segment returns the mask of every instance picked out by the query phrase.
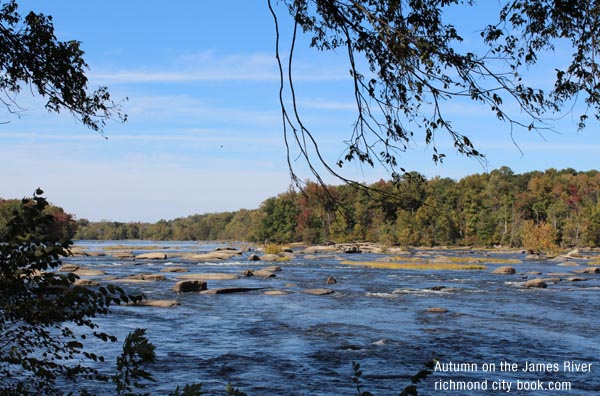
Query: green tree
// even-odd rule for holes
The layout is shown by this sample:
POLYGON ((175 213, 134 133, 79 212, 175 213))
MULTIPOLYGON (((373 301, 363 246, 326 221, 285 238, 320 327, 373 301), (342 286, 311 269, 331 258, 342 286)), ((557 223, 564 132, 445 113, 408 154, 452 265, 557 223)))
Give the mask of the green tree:
MULTIPOLYGON (((67 240, 73 238, 77 229, 77 224, 72 215, 65 212, 63 208, 49 204, 44 210, 44 214, 51 215, 55 220, 48 224, 45 232, 50 235, 59 240, 67 240)), ((4 200, 0 200, 0 241, 7 239, 7 224, 11 218, 23 212, 24 201, 16 199, 4 200)))
POLYGON ((267 199, 261 206, 261 209, 264 213, 257 235, 259 240, 273 242, 277 243, 292 242, 296 241, 299 237, 296 233, 298 211, 298 207, 295 201, 295 192, 287 192, 276 197, 267 199))
POLYGON ((0 101, 8 112, 13 113, 22 111, 15 98, 26 86, 33 93, 38 94, 46 99, 45 109, 54 112, 68 111, 88 127, 96 131, 101 131, 108 119, 115 116, 123 122, 127 116, 120 112, 119 105, 111 100, 110 94, 105 86, 93 91, 89 91, 86 70, 88 66, 83 57, 84 53, 78 41, 58 41, 55 35, 52 17, 40 13, 30 12, 23 17, 18 13, 18 3, 14 0, 0 2, 0 46, 2 50, 0 56, 0 101))
POLYGON ((113 303, 127 302, 131 299, 120 289, 113 287, 102 287, 95 291, 75 285, 76 275, 70 274, 66 275, 54 272, 61 264, 60 258, 67 256, 70 240, 62 239, 47 231, 54 226, 55 217, 45 213, 48 204, 39 189, 32 198, 22 200, 22 211, 16 211, 7 223, 5 240, 0 246, 0 395, 64 395, 60 384, 68 384, 73 393, 87 394, 85 386, 77 386, 78 379, 107 380, 90 362, 103 361, 102 357, 86 351, 84 344, 85 337, 95 337, 107 342, 115 338, 99 330, 93 320, 95 316, 108 313, 109 306, 113 303), (78 327, 81 331, 74 332, 73 326, 78 327))

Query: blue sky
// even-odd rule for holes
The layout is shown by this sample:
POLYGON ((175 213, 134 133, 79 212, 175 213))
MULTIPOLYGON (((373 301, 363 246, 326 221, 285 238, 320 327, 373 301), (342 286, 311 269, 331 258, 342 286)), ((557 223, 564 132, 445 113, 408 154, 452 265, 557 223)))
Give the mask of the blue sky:
MULTIPOLYGON (((179 1, 167 3, 156 1, 30 1, 19 1, 22 13, 31 9, 52 15, 59 39, 80 39, 90 67, 91 86, 108 85, 114 99, 129 98, 122 105, 130 120, 125 124, 109 123, 104 132, 108 140, 78 124, 69 114, 47 114, 40 99, 22 94, 17 100, 25 110, 18 117, 2 113, 2 120, 11 122, 0 125, 0 197, 12 198, 30 195, 37 186, 45 190, 48 199, 80 218, 126 221, 169 219, 193 214, 258 207, 263 200, 286 190, 290 184, 278 102, 278 75, 274 55, 274 28, 266 1, 179 1)), ((513 135, 521 150, 511 142, 509 126, 484 115, 476 105, 450 102, 447 108, 456 125, 477 131, 469 136, 487 157, 487 168, 476 161, 454 155, 450 143, 441 135, 436 144, 449 156, 441 166, 430 162, 432 151, 418 136, 411 144, 412 149, 400 158, 401 166, 427 175, 457 178, 507 165, 517 172, 570 167, 580 170, 596 169, 600 142, 594 122, 577 134, 575 121, 567 118, 555 126, 557 132, 541 135, 519 131, 513 135)), ((353 119, 351 87, 343 54, 322 54, 307 48, 304 41, 298 49, 296 64, 299 104, 305 120, 320 140, 326 156, 335 161, 343 151, 343 141, 349 138, 353 119)), ((387 177, 383 171, 349 166, 347 175, 369 183, 387 177)), ((302 178, 311 177, 299 161, 296 166, 302 178)), ((282 12, 282 23, 289 21, 282 12)))

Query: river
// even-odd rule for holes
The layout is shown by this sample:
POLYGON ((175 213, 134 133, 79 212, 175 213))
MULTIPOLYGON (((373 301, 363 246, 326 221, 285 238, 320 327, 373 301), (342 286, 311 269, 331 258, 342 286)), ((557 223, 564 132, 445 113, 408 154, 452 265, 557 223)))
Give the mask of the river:
MULTIPOLYGON (((224 394, 225 383, 230 382, 251 396, 264 395, 356 395, 356 389, 352 381, 352 362, 359 362, 363 371, 362 387, 376 395, 396 395, 410 383, 410 377, 423 368, 423 363, 435 357, 442 363, 455 364, 456 370, 437 371, 417 386, 421 395, 595 395, 600 391, 600 359, 599 310, 600 274, 574 274, 574 270, 588 267, 586 260, 570 260, 572 267, 560 266, 561 262, 526 260, 522 254, 505 252, 491 255, 496 259, 520 259, 515 276, 493 274, 492 270, 502 265, 496 262, 488 263, 485 270, 427 270, 372 268, 346 264, 334 255, 314 259, 298 254, 290 261, 278 263, 283 269, 274 278, 242 277, 234 280, 208 281, 209 289, 237 286, 263 288, 246 293, 209 295, 196 293, 175 294, 171 289, 180 273, 164 273, 167 281, 120 284, 132 293, 143 292, 149 299, 176 299, 180 305, 171 308, 115 306, 111 315, 98 319, 98 323, 121 340, 126 333, 138 327, 146 328, 148 336, 157 347, 157 362, 150 367, 158 380, 148 388, 152 394, 168 394, 178 385, 200 381, 209 394, 224 394), (542 277, 557 277, 558 271, 562 280, 543 289, 523 287, 531 272, 540 272, 542 277), (304 289, 329 288, 336 293, 321 296, 305 294, 304 289), (544 371, 522 371, 531 361, 552 369, 544 371), (283 290, 286 295, 265 295, 264 290, 283 290), (338 279, 336 284, 326 285, 329 275, 338 279), (567 274, 586 280, 569 282, 567 274), (427 312, 431 308, 444 308, 447 312, 427 312)), ((258 269, 275 263, 248 262, 246 254, 218 263, 198 262, 175 257, 164 260, 144 260, 118 259, 112 256, 67 258, 65 262, 102 270, 109 276, 122 277, 137 273, 158 273, 167 266, 183 266, 191 273, 215 272, 239 274, 250 268, 258 269)), ((93 251, 117 244, 123 244, 136 253, 145 253, 148 245, 162 244, 165 252, 208 252, 221 245, 213 243, 175 242, 79 241, 78 245, 93 251)), ((479 258, 485 264, 489 251, 437 251, 424 254, 479 258)), ((342 260, 367 261, 382 257, 374 254, 345 254, 342 260)), ((103 352, 110 358, 115 353, 103 345, 103 352)))

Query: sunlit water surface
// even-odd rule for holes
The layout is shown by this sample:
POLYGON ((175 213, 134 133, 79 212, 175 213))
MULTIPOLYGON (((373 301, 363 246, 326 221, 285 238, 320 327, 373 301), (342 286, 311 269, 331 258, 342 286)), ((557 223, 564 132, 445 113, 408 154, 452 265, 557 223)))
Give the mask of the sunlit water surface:
MULTIPOLYGON (((168 394, 178 385, 201 381, 209 394, 221 394, 229 381, 250 395, 356 395, 352 379, 352 361, 360 362, 363 372, 363 389, 378 395, 395 395, 410 383, 410 377, 422 368, 422 364, 436 356, 441 362, 476 363, 477 372, 435 373, 419 386, 419 395, 458 395, 507 394, 506 389, 493 391, 491 382, 503 380, 513 383, 510 395, 596 395, 600 390, 600 327, 599 310, 600 275, 578 275, 589 279, 581 282, 562 281, 545 289, 527 289, 523 287, 525 273, 536 270, 543 273, 568 272, 574 269, 547 262, 529 261, 514 265, 520 275, 497 275, 490 272, 501 264, 489 264, 486 271, 428 271, 377 269, 344 265, 335 257, 306 260, 299 254, 295 260, 278 264, 284 268, 275 278, 265 279, 254 277, 223 281, 208 281, 208 288, 239 286, 265 288, 247 293, 218 295, 176 294, 171 289, 179 273, 165 273, 168 281, 139 284, 120 284, 132 293, 143 292, 149 299, 177 299, 180 305, 170 308, 134 307, 115 307, 111 315, 97 320, 103 329, 123 339, 128 332, 139 327, 146 328, 150 339, 157 347, 158 362, 150 367, 158 380, 148 388, 154 394, 168 394), (526 362, 558 363, 562 370, 557 373, 533 373, 500 371, 502 361, 517 363, 520 369, 526 362), (567 381, 572 389, 561 391, 516 391, 516 381, 567 381), (440 382, 457 381, 488 382, 487 391, 456 391, 440 389, 440 382), (562 371, 564 360, 592 364, 591 372, 577 373, 562 371), (335 290, 334 294, 322 296, 307 295, 303 290, 323 287, 335 290), (264 290, 287 290, 287 295, 265 295, 264 290), (446 307, 447 313, 428 313, 427 308, 446 307), (483 372, 485 363, 497 365, 495 371, 483 372), (334 276, 339 283, 326 286, 327 276, 334 276), (430 289, 435 286, 446 286, 438 292, 430 289)), ((159 273, 166 265, 186 266, 190 273, 221 272, 240 274, 245 270, 274 264, 249 262, 245 255, 220 263, 202 263, 173 258, 162 261, 137 261, 116 259, 110 256, 69 258, 65 261, 105 271, 107 275, 120 277, 138 273, 159 273)), ((171 251, 209 251, 220 245, 189 242, 165 243, 171 251)), ((93 250, 114 243, 129 243, 134 251, 147 242, 119 242, 93 243, 80 242, 93 250)), ((110 344, 97 347, 111 360, 117 352, 118 346, 110 344)), ((484 252, 438 252, 434 253, 484 258, 484 252)), ((343 255, 345 260, 373 260, 381 255, 343 255)), ((507 258, 524 258, 516 253, 501 256, 507 258)))

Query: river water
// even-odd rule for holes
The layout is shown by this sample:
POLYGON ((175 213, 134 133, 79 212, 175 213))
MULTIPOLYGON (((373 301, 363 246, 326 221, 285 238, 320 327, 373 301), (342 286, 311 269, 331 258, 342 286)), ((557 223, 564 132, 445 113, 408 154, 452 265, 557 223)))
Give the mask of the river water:
MULTIPOLYGON (((177 294, 170 290, 180 273, 165 273, 167 281, 120 285, 132 293, 143 292, 149 299, 177 299, 180 305, 169 308, 143 307, 115 307, 111 315, 97 319, 102 328, 123 340, 126 333, 138 327, 146 328, 148 337, 157 347, 157 362, 150 367, 158 380, 148 390, 157 395, 172 392, 177 384, 201 382, 209 394, 224 394, 225 383, 230 382, 250 395, 357 395, 352 380, 352 362, 359 362, 363 371, 362 387, 376 395, 398 395, 426 362, 435 357, 450 371, 437 371, 418 386, 419 395, 600 395, 600 328, 599 309, 600 275, 574 275, 587 279, 576 282, 564 279, 543 289, 528 289, 523 286, 526 274, 533 271, 542 273, 541 278, 557 272, 566 273, 586 266, 586 261, 574 260, 580 267, 564 267, 555 262, 533 260, 514 265, 517 275, 497 275, 490 272, 501 264, 489 263, 486 270, 454 271, 426 271, 372 268, 343 264, 337 256, 307 260, 300 254, 290 261, 277 264, 284 269, 274 278, 242 277, 236 280, 208 281, 209 289, 235 286, 265 288, 247 293, 210 295, 195 293, 177 294), (303 290, 323 287, 335 290, 333 294, 321 296, 305 294, 303 290), (288 295, 265 295, 264 290, 285 290, 288 295), (538 372, 521 371, 529 363, 538 364, 538 372), (325 285, 328 275, 337 278, 337 284, 325 285), (427 312, 432 307, 446 308, 446 313, 427 312), (551 369, 540 371, 539 364, 551 369), (431 290, 436 286, 445 286, 440 290, 431 290)), ((249 262, 245 255, 217 263, 206 263, 174 258, 158 261, 119 259, 110 256, 70 258, 64 261, 104 271, 110 276, 121 277, 137 273, 159 273, 165 266, 184 266, 192 273, 218 272, 240 274, 248 268, 259 269, 274 263, 249 262)), ((208 252, 221 245, 187 242, 160 243, 171 251, 208 252)), ((116 244, 129 244, 135 253, 145 253, 144 242, 83 242, 77 243, 93 250, 116 244)), ((487 252, 467 251, 436 251, 435 255, 480 257, 484 262, 487 252)), ((343 255, 344 260, 374 260, 381 255, 343 255)), ((102 351, 109 359, 116 354, 117 345, 104 346, 102 351)), ((494 254, 493 258, 524 259, 519 253, 494 254)))

